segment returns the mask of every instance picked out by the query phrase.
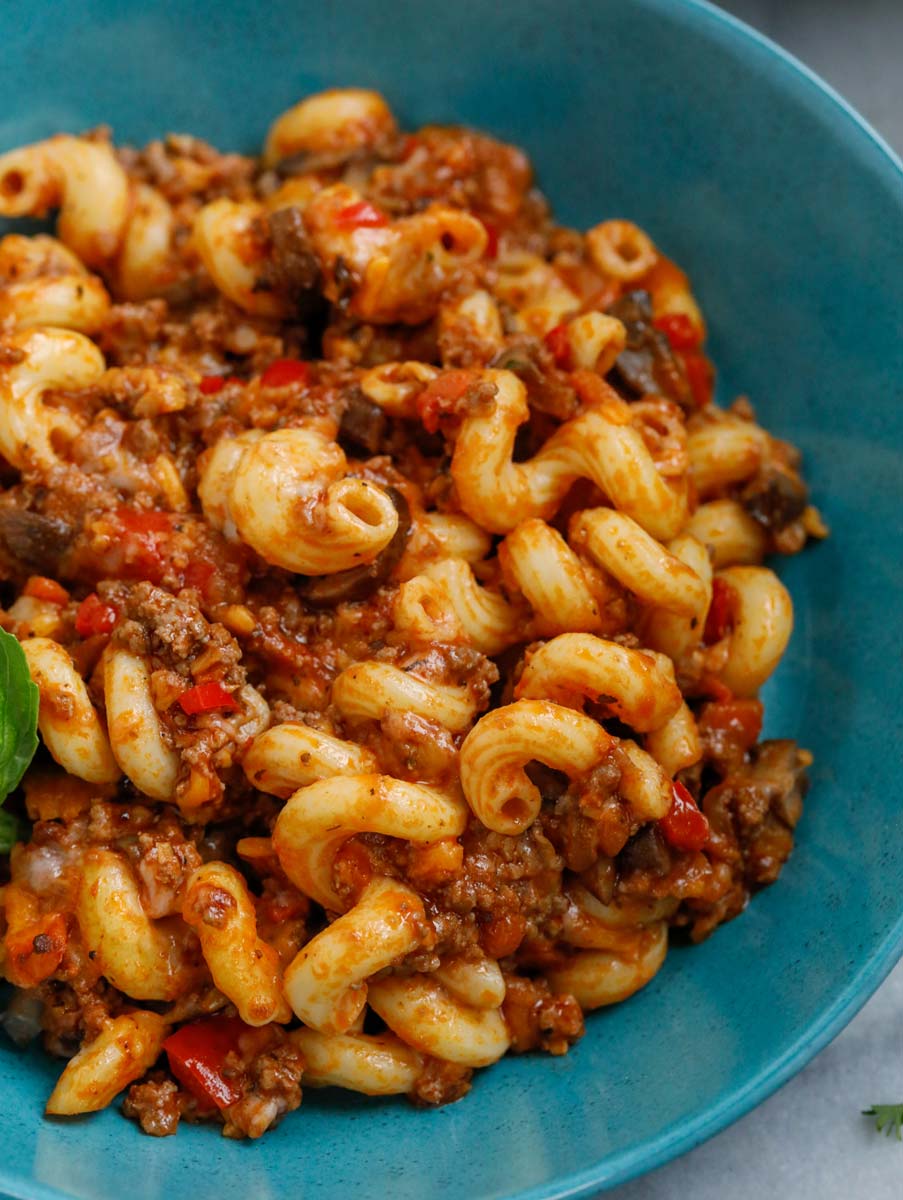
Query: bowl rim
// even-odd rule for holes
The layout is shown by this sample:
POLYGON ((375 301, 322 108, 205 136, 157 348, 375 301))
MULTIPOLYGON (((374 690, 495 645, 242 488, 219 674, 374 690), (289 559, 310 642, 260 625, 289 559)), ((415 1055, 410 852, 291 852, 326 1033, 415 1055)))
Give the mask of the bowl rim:
MULTIPOLYGON (((684 1154, 740 1119, 790 1080, 841 1032, 879 987, 903 955, 903 905, 900 913, 875 951, 847 981, 824 1011, 782 1054, 708 1108, 689 1119, 674 1123, 654 1138, 599 1160, 594 1166, 511 1194, 509 1200, 582 1200, 644 1175, 684 1154)), ((864 136, 877 149, 890 175, 903 184, 903 160, 869 122, 830 84, 788 50, 737 17, 707 0, 644 0, 648 7, 664 9, 684 8, 687 20, 698 26, 727 29, 740 40, 755 44, 780 64, 790 85, 803 84, 817 99, 825 98, 855 137, 864 136)), ((903 228, 903 195, 901 191, 900 215, 903 228)))
MULTIPOLYGON (((673 1123, 654 1138, 598 1160, 593 1166, 508 1194, 507 1200, 583 1200, 643 1175, 684 1154, 737 1121, 788 1082, 840 1033, 878 988, 903 955, 903 905, 900 913, 875 951, 846 982, 823 1012, 782 1054, 696 1116, 673 1123)), ((833 86, 789 51, 736 16, 706 0, 642 0, 648 8, 671 11, 682 9, 685 20, 700 28, 728 30, 741 43, 750 43, 765 51, 767 58, 778 65, 788 86, 801 85, 818 101, 826 100, 854 137, 864 137, 878 152, 878 161, 903 185, 903 159, 873 127, 833 86)), ((26 1179, 0 1162, 0 1200, 74 1200, 73 1194, 32 1178, 26 1179)), ((899 209, 903 226, 903 193, 899 209)))

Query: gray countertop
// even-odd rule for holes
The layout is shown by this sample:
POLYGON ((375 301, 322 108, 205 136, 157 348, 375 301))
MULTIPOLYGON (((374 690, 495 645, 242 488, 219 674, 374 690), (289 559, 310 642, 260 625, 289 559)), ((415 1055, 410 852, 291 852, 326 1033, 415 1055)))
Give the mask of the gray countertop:
MULTIPOLYGON (((872 1120, 859 1114, 873 1102, 903 1102, 903 966, 902 962, 846 1030, 803 1071, 764 1104, 704 1145, 650 1175, 606 1194, 617 1200, 672 1200, 689 1195, 697 1200, 874 1200, 899 1200, 903 1195, 903 1144, 876 1134, 872 1120)), ((899 152, 903 149, 903 0, 722 0, 724 7, 789 49, 837 88, 899 152)))
POLYGON ((719 6, 757 28, 811 67, 856 107, 899 153, 903 152, 903 2, 899 0, 717 0, 719 6))

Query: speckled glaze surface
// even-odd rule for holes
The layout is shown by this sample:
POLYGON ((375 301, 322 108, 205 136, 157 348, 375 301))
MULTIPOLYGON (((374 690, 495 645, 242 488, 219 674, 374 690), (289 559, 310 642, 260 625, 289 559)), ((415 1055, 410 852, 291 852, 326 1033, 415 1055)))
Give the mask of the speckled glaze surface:
POLYGON ((299 1197, 413 1200, 581 1197, 659 1164, 738 1117, 796 1070, 842 1027, 897 959, 903 935, 903 809, 899 797, 903 569, 903 173, 857 118, 801 69, 722 15, 689 0, 536 0, 518 6, 402 0, 398 3, 210 0, 149 5, 123 0, 33 1, 1 7, 0 147, 103 122, 113 123, 117 140, 142 141, 169 129, 195 131, 227 149, 258 146, 270 118, 306 92, 334 83, 381 88, 403 121, 456 120, 483 126, 527 147, 562 219, 585 226, 606 216, 630 215, 691 272, 709 320, 722 398, 749 393, 768 426, 802 446, 814 493, 834 536, 780 569, 794 596, 798 623, 787 658, 766 693, 769 733, 797 737, 816 754, 812 790, 794 856, 779 883, 699 949, 673 951, 657 980, 629 1003, 589 1018, 587 1038, 567 1057, 511 1059, 480 1075, 468 1099, 431 1113, 333 1093, 308 1094, 302 1110, 259 1143, 228 1143, 210 1129, 185 1127, 170 1141, 146 1139, 116 1111, 62 1125, 40 1117, 57 1066, 0 1041, 0 1191, 30 1200, 167 1200, 299 1197))

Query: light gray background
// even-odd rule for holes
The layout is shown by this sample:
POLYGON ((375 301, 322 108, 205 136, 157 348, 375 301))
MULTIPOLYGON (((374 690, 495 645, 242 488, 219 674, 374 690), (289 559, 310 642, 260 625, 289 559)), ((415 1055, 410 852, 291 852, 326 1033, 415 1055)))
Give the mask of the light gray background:
MULTIPOLYGON (((903 962, 848 1028, 797 1077, 752 1113, 704 1145, 650 1175, 606 1194, 616 1200, 841 1200, 901 1200, 903 1196, 903 1144, 876 1134, 872 1121, 858 1114, 873 1102, 903 1102, 903 962)), ((722 0, 722 6, 779 42, 824 77, 860 111, 898 152, 903 151, 903 0, 722 0)))

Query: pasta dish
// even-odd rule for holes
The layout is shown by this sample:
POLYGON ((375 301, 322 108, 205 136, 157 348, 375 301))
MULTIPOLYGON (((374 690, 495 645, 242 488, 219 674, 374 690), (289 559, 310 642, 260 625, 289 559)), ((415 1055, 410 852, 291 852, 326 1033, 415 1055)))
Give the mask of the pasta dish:
POLYGON ((463 127, 428 126, 406 136, 378 93, 346 88, 308 97, 274 121, 259 158, 220 152, 191 135, 171 135, 140 150, 114 146, 106 129, 55 137, 0 155, 0 216, 54 219, 53 234, 20 223, 0 241, 0 634, 6 673, 6 853, 0 861, 0 971, 8 982, 5 1032, 68 1060, 46 1107, 55 1116, 98 1111, 122 1094, 125 1113, 152 1135, 174 1134, 180 1120, 218 1122, 228 1137, 258 1137, 301 1103, 302 1088, 332 1086, 435 1105, 463 1097, 475 1071, 511 1052, 565 1053, 583 1034, 585 1013, 625 999, 654 980, 672 939, 701 941, 777 877, 791 850, 811 756, 788 740, 763 740, 760 693, 792 635, 792 599, 766 561, 827 533, 800 477, 798 451, 761 428, 747 399, 716 406, 703 316, 684 273, 629 219, 604 219, 584 234, 555 224, 523 151, 463 127))

